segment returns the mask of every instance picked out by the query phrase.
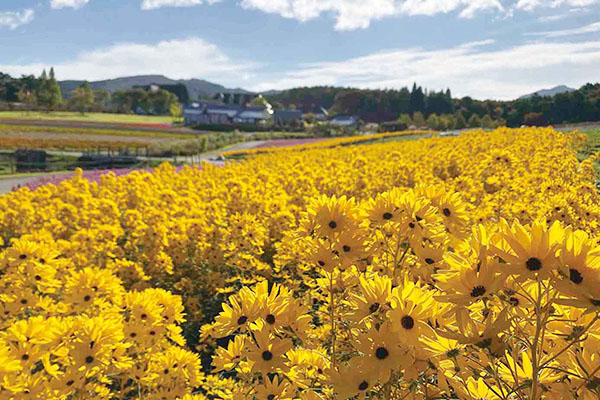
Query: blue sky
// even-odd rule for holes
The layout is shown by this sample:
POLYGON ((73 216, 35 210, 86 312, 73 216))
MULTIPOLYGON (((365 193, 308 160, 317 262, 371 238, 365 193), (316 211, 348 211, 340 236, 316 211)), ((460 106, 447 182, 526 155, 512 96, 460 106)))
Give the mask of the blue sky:
POLYGON ((0 70, 17 76, 24 73, 39 74, 44 67, 55 66, 58 78, 95 80, 142 74, 161 74, 173 78, 197 78, 257 91, 316 85, 333 85, 378 88, 397 88, 418 83, 433 91, 450 87, 455 95, 468 95, 478 98, 510 99, 529 92, 562 84, 577 87, 587 82, 600 82, 600 0, 0 0, 0 70))

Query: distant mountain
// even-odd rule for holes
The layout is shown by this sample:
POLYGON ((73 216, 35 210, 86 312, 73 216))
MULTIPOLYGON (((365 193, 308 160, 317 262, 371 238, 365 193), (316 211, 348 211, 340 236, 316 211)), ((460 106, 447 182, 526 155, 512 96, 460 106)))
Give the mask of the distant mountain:
POLYGON ((541 97, 548 96, 554 96, 554 95, 562 93, 575 91, 576 89, 571 88, 564 85, 560 85, 555 87, 551 89, 546 89, 540 90, 536 92, 519 97, 519 99, 527 99, 532 97, 535 95, 537 95, 541 97))
MULTIPOLYGON (((146 86, 152 84, 157 84, 161 85, 182 83, 186 86, 191 99, 196 99, 199 97, 211 97, 218 93, 225 92, 252 93, 248 91, 240 88, 234 89, 230 89, 218 84, 199 79, 179 80, 174 80, 161 75, 144 75, 140 76, 124 77, 114 79, 90 82, 92 89, 96 91, 100 90, 110 92, 115 92, 121 90, 131 89, 135 86, 146 86)), ((69 80, 59 82, 62 91, 65 98, 69 98, 72 91, 81 85, 84 81, 69 80)))

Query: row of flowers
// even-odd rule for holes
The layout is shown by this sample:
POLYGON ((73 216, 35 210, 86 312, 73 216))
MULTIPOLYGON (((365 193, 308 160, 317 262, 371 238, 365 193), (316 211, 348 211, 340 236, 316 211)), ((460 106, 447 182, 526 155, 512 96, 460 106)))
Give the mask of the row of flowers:
POLYGON ((134 171, 120 178, 111 172, 90 183, 79 170, 71 179, 35 189, 23 188, 0 198, 0 377, 0 399, 206 399, 346 399, 354 396, 393 399, 597 399, 599 392, 598 313, 600 306, 599 194, 595 186, 594 157, 578 162, 576 151, 585 138, 576 132, 565 135, 548 127, 467 132, 458 137, 272 152, 220 167, 211 166, 174 168, 166 163, 153 171, 134 171))
POLYGON ((300 144, 291 146, 280 146, 255 148, 223 152, 222 155, 226 157, 240 157, 274 152, 279 151, 300 151, 313 149, 332 148, 356 144, 362 144, 376 141, 388 138, 407 136, 431 135, 433 131, 398 131, 394 132, 389 132, 367 135, 349 136, 300 144))

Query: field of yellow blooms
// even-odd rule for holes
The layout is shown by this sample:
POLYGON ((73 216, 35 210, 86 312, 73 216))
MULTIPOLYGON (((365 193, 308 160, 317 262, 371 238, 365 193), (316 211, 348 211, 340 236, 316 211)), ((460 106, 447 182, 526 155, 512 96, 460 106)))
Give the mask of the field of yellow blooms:
POLYGON ((187 167, 178 172, 168 163, 151 172, 136 172, 123 177, 103 176, 100 185, 77 176, 56 186, 20 190, 0 197, 0 399, 328 400, 333 399, 452 399, 477 400, 600 399, 600 295, 599 198, 592 158, 579 162, 576 156, 586 137, 577 133, 564 134, 549 128, 500 129, 492 132, 474 131, 455 137, 272 152, 220 167, 187 167))

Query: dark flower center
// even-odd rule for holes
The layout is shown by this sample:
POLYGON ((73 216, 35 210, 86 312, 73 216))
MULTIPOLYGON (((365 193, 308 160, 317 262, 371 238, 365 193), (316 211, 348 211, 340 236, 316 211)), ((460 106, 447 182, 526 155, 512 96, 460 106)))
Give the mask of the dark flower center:
POLYGON ((434 264, 435 262, 436 261, 431 258, 426 258, 425 261, 428 264, 434 264))
POLYGON ((84 296, 84 301, 86 301, 86 302, 90 300, 92 298, 88 295, 84 296))
POLYGON ((262 359, 266 361, 269 361, 273 359, 273 354, 269 351, 264 351, 262 354, 262 359))
POLYGON ((343 248, 343 251, 347 253, 348 252, 350 252, 351 248, 349 246, 345 245, 341 248, 343 248))
POLYGON ((328 224, 331 229, 335 229, 337 227, 337 223, 334 221, 330 221, 329 224, 328 224))
POLYGON ((450 209, 446 208, 443 209, 443 214, 447 217, 448 217, 452 214, 451 213, 450 209))
POLYGON ((532 257, 526 261, 526 268, 531 271, 539 271, 542 267, 542 262, 538 258, 532 257))
POLYGON ((374 313, 379 309, 380 305, 380 304, 376 302, 370 305, 369 310, 370 313, 374 313))
POLYGON ((376 349, 375 355, 377 358, 381 360, 386 359, 389 355, 389 351, 384 347, 380 347, 376 349))
POLYGON ((245 315, 243 315, 239 317, 237 321, 238 325, 242 325, 246 323, 248 319, 245 315))
POLYGON ((577 269, 571 268, 569 271, 569 278, 573 283, 578 284, 582 283, 583 279, 582 275, 581 274, 577 269))
POLYGON ((266 322, 272 325, 273 324, 275 323, 275 316, 272 314, 268 314, 266 317, 266 322))
POLYGON ((386 220, 390 220, 393 216, 391 213, 387 212, 383 214, 383 218, 386 220))
POLYGON ((486 288, 483 286, 479 285, 474 287, 471 293, 471 296, 475 298, 475 297, 479 297, 483 296, 486 292, 486 288))
POLYGON ((446 356, 452 358, 457 357, 460 353, 461 352, 457 349, 453 349, 446 352, 446 356))
POLYGON ((596 391, 599 387, 600 389, 600 378, 594 378, 590 380, 590 382, 586 385, 589 390, 596 391))
POLYGON ((414 319, 410 316, 403 316, 401 320, 401 326, 405 329, 409 330, 413 328, 414 326, 414 319))
POLYGON ((359 384, 358 389, 361 391, 366 391, 369 386, 368 382, 364 381, 359 384))

